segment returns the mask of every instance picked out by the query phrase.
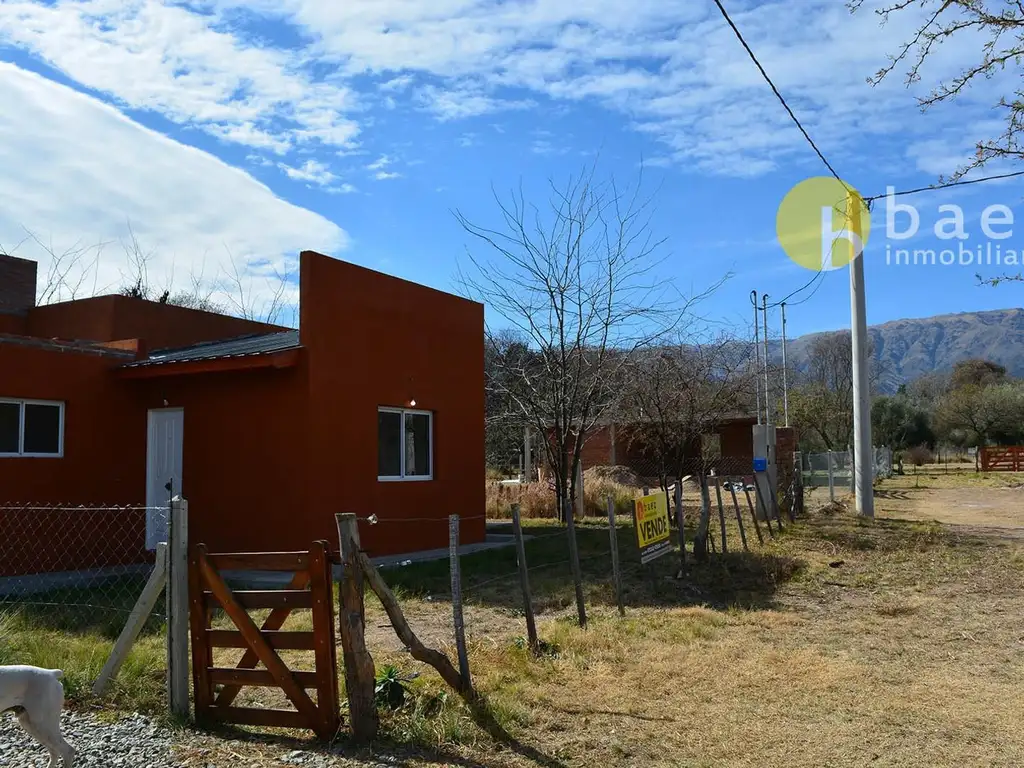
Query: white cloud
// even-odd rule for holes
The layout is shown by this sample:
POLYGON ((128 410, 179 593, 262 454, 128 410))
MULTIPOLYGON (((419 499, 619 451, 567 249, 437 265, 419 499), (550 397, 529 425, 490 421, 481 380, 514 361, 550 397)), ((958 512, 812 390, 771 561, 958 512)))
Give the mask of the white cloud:
MULTIPOLYGON (((24 239, 27 228, 60 251, 74 244, 108 243, 82 288, 84 292, 117 290, 129 273, 119 242, 128 236, 128 223, 147 251, 153 251, 148 266, 150 283, 159 287, 188 285, 190 273, 200 274, 222 291, 224 276, 237 267, 247 289, 257 298, 273 290, 264 278, 269 272, 294 272, 298 252, 305 247, 330 253, 345 249, 349 238, 341 228, 317 214, 282 200, 254 178, 206 153, 181 144, 145 128, 97 100, 9 64, 0 64, 0 103, 4 103, 5 117, 0 123, 0 242, 8 248, 24 239)), ((50 259, 42 249, 26 242, 17 254, 41 260, 41 274, 46 274, 50 259)))
POLYGON ((379 181, 391 180, 401 178, 402 174, 397 172, 378 171, 374 176, 375 179, 379 181))
POLYGON ((384 82, 378 86, 379 90, 391 92, 398 91, 403 91, 414 82, 415 78, 409 74, 405 74, 391 79, 384 82))
MULTIPOLYGON (((151 0, 58 0, 48 3, 0 2, 0 40, 32 52, 80 83, 134 108, 153 110, 181 124, 198 126, 222 139, 280 153, 310 139, 349 149, 369 108, 415 106, 443 122, 542 106, 546 109, 586 102, 603 106, 664 145, 663 159, 706 172, 752 177, 795 159, 818 162, 709 0, 582 0, 576 4, 545 0, 343 0, 197 0, 191 3, 151 0), (310 42, 289 51, 247 36, 238 17, 286 25, 310 42)), ((895 135, 904 146, 931 134, 956 131, 955 123, 989 115, 997 82, 979 83, 957 108, 956 119, 918 113, 912 96, 959 69, 979 48, 968 36, 948 41, 925 72, 925 80, 907 91, 896 77, 875 89, 864 82, 916 28, 913 12, 899 13, 883 28, 871 10, 882 0, 871 0, 853 17, 835 0, 753 0, 731 4, 734 20, 818 144, 846 170, 862 137, 895 135)))
MULTIPOLYGON (((347 0, 341 4, 313 0, 264 1, 264 7, 297 25, 338 61, 341 73, 420 73, 428 83, 412 91, 417 104, 444 122, 534 106, 543 98, 561 102, 594 101, 627 117, 635 127, 664 143, 673 162, 715 173, 749 176, 767 172, 793 157, 808 158, 809 148, 773 96, 710 0, 590 0, 572 4, 540 0, 437 0, 431 3, 402 0, 347 0)), ((974 43, 966 38, 944 44, 942 54, 925 73, 926 80, 907 92, 897 78, 874 89, 864 79, 885 63, 887 54, 913 34, 917 20, 911 12, 898 14, 881 29, 871 1, 854 17, 836 0, 768 0, 733 4, 733 18, 809 130, 829 154, 843 156, 863 136, 941 131, 949 121, 917 113, 912 94, 926 91, 930 83, 958 69, 974 43)), ((976 92, 968 100, 991 107, 984 92, 976 92)))
POLYGON ((299 181, 304 181, 321 186, 325 186, 330 184, 338 178, 332 173, 326 165, 315 160, 310 159, 297 168, 280 162, 279 167, 289 178, 299 181))
POLYGON ((302 54, 258 45, 232 32, 218 16, 198 13, 180 5, 147 0, 58 0, 50 5, 17 0, 0 4, 0 41, 28 50, 82 85, 100 92, 133 109, 153 111, 179 124, 197 126, 226 141, 282 152, 297 143, 315 139, 334 146, 350 145, 358 132, 358 125, 347 115, 356 108, 354 93, 342 83, 314 81, 304 70, 302 54))
POLYGON ((342 183, 342 184, 329 187, 325 189, 326 192, 334 194, 352 194, 358 192, 358 189, 353 185, 349 183, 342 183))
POLYGON ((533 99, 512 99, 496 97, 488 94, 482 86, 469 83, 444 88, 433 85, 426 86, 416 91, 416 99, 420 106, 442 121, 447 121, 479 116, 500 111, 529 109, 537 105, 533 99))
POLYGON ((393 159, 389 156, 385 154, 380 156, 377 160, 365 166, 366 169, 372 171, 376 171, 384 169, 393 163, 393 159))

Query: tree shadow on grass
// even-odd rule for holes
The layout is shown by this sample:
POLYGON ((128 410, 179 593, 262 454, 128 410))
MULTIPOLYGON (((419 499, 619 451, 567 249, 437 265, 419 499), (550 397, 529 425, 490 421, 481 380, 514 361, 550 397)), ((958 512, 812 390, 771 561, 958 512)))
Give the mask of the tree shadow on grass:
MULTIPOLYGON (((628 607, 684 607, 698 605, 725 607, 763 608, 773 605, 778 586, 795 576, 803 565, 801 560, 757 547, 744 552, 737 534, 728 554, 711 553, 705 562, 697 563, 688 551, 686 567, 681 566, 677 531, 672 531, 674 550, 652 562, 641 566, 633 526, 620 526, 616 529, 624 600, 628 607)), ((538 613, 563 610, 575 604, 567 534, 557 526, 529 526, 525 548, 534 608, 538 613)), ((515 548, 507 546, 461 557, 462 591, 464 602, 521 613, 523 601, 515 548)), ((577 540, 587 605, 616 606, 608 525, 594 520, 577 524, 577 540)), ((431 601, 450 597, 450 574, 447 560, 384 569, 381 573, 392 588, 409 597, 430 597, 431 601)), ((691 541, 694 532, 687 530, 687 541, 691 541)))

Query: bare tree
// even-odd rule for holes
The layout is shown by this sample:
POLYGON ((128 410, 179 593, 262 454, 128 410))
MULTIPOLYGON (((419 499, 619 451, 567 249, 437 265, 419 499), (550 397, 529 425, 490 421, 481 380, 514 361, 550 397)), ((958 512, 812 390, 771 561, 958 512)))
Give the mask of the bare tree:
MULTIPOLYGON (((923 20, 909 37, 868 82, 876 85, 903 67, 905 83, 909 86, 919 81, 927 61, 950 41, 973 36, 982 40, 977 59, 917 101, 922 109, 955 100, 978 81, 988 81, 999 72, 1019 66, 1024 58, 1024 3, 1006 0, 996 3, 985 0, 893 0, 875 11, 884 23, 888 22, 894 14, 923 12, 923 20)), ((1018 88, 1011 94, 1002 94, 994 106, 1005 115, 1002 134, 976 141, 974 159, 952 172, 951 179, 955 180, 994 159, 1024 159, 1021 135, 1024 128, 1024 93, 1018 88)), ((864 0, 848 0, 849 9, 856 13, 864 4, 864 0)))
MULTIPOLYGON (((851 334, 848 330, 818 335, 812 340, 808 352, 807 369, 798 374, 796 384, 789 395, 791 420, 803 433, 805 441, 815 443, 829 450, 844 450, 853 440, 853 387, 851 334)), ((876 360, 871 363, 871 382, 874 387, 880 378, 881 366, 876 360)), ((873 354, 869 344, 869 357, 873 354)))
POLYGON ((121 241, 128 270, 122 272, 122 285, 120 291, 122 295, 216 313, 230 313, 245 319, 273 324, 279 321, 288 307, 285 296, 292 273, 282 273, 275 268, 272 276, 265 278, 270 298, 254 289, 252 283, 248 281, 234 256, 228 251, 228 267, 223 269, 219 280, 208 281, 205 277, 205 266, 198 272, 190 270, 188 287, 175 289, 173 271, 164 287, 155 286, 151 281, 149 265, 157 252, 143 246, 129 223, 127 239, 121 241), (216 300, 219 293, 224 301, 216 300))
MULTIPOLYGON (((681 483, 685 474, 695 474, 705 492, 710 459, 703 438, 715 431, 723 418, 751 408, 750 391, 759 373, 749 357, 753 348, 728 336, 721 336, 706 343, 681 343, 640 351, 633 356, 624 387, 621 413, 629 428, 630 439, 658 468, 661 487, 667 495, 670 482, 681 483)), ((706 507, 702 514, 694 544, 695 555, 699 558, 706 554, 709 520, 706 507)))
POLYGON ((271 294, 265 298, 254 290, 251 284, 247 285, 243 275, 234 256, 229 252, 229 269, 225 270, 226 295, 228 303, 233 313, 245 319, 274 324, 278 323, 289 306, 285 299, 287 287, 294 276, 290 271, 282 271, 272 267, 272 275, 265 279, 266 285, 271 294))
POLYGON ((0 244, 0 253, 13 256, 25 243, 32 243, 46 254, 46 271, 37 287, 36 296, 36 303, 40 305, 75 299, 85 293, 95 293, 99 260, 107 243, 100 241, 84 246, 80 240, 62 250, 54 245, 52 237, 45 241, 33 231, 24 227, 26 236, 13 247, 9 249, 0 244))
POLYGON ((459 212, 454 213, 464 230, 483 245, 492 259, 469 250, 469 267, 460 274, 465 291, 486 304, 494 322, 503 323, 519 334, 524 344, 505 351, 495 350, 494 366, 501 375, 492 379, 512 413, 547 438, 540 442, 552 472, 559 510, 576 501, 576 479, 582 450, 589 431, 617 399, 614 383, 622 380, 620 373, 636 351, 651 345, 679 323, 688 303, 669 285, 654 277, 658 252, 665 242, 652 235, 650 225, 651 200, 642 193, 642 173, 635 186, 621 190, 613 180, 599 181, 591 166, 561 185, 551 182, 548 204, 542 208, 526 201, 522 187, 505 201, 495 194, 501 221, 497 229, 476 224, 459 212))

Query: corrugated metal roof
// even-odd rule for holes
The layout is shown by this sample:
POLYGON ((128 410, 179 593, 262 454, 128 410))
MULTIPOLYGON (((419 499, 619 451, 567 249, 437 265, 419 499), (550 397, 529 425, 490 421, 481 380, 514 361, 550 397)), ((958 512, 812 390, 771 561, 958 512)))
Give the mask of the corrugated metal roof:
POLYGON ((182 348, 161 350, 151 353, 148 358, 121 367, 143 367, 175 363, 270 354, 301 347, 297 329, 269 334, 254 334, 230 339, 207 342, 182 348))

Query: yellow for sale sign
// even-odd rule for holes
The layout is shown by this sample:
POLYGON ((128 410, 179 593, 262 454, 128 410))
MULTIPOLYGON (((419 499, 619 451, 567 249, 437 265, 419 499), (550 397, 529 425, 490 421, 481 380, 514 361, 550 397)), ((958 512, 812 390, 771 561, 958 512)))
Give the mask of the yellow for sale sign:
POLYGON ((645 564, 669 552, 671 547, 667 498, 664 493, 658 493, 635 500, 635 524, 638 544, 641 556, 641 563, 645 564))

